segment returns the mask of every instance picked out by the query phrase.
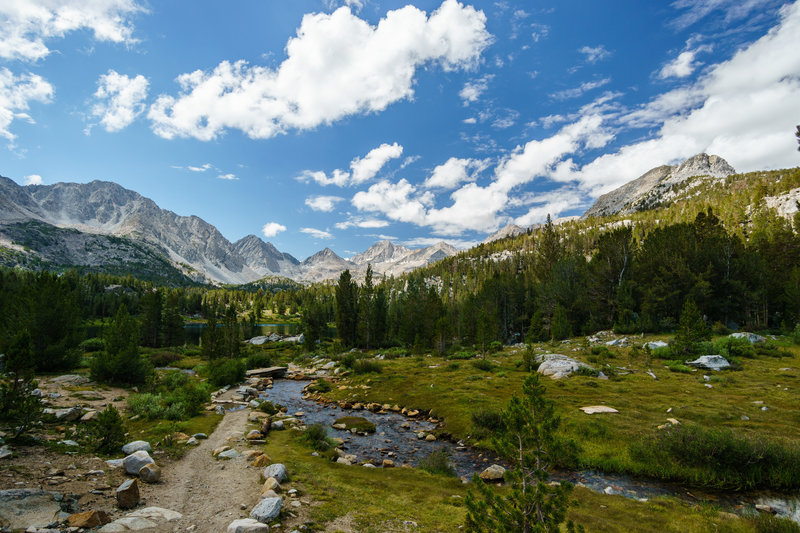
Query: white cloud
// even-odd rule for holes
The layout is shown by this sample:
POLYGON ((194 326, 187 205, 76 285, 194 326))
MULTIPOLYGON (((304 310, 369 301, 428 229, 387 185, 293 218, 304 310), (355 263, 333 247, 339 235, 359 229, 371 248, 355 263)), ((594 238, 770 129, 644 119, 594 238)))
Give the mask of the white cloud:
POLYGON ((270 238, 275 236, 279 233, 285 231, 287 228, 283 225, 276 222, 270 222, 265 224, 262 228, 262 233, 265 237, 270 238))
POLYGON ((682 78, 686 77, 692 74, 697 66, 695 62, 696 51, 692 50, 688 50, 681 53, 672 61, 664 65, 660 71, 658 76, 662 79, 665 79, 673 77, 682 78))
POLYGON ((182 90, 178 96, 160 95, 148 113, 154 132, 164 138, 193 137, 203 140, 212 140, 228 129, 239 129, 252 138, 268 138, 291 129, 303 130, 334 122, 350 115, 380 112, 394 102, 412 97, 414 78, 417 68, 435 63, 445 70, 470 69, 476 65, 483 50, 491 43, 491 36, 486 30, 486 17, 482 12, 453 0, 446 0, 430 16, 411 5, 390 12, 375 27, 354 15, 349 8, 343 7, 330 14, 321 13, 305 15, 295 37, 289 40, 286 47, 287 57, 277 69, 249 65, 244 61, 223 61, 210 72, 198 70, 177 77, 182 90))
POLYGON ((351 183, 357 185, 369 180, 373 178, 389 160, 399 158, 403 152, 403 147, 396 142, 391 145, 385 143, 376 148, 371 150, 367 155, 362 158, 357 158, 352 161, 350 167, 352 171, 351 178, 351 183))
POLYGON ((375 218, 351 217, 348 220, 336 223, 335 228, 344 230, 351 227, 355 227, 369 229, 373 229, 385 227, 389 225, 387 221, 375 218))
POLYGON ((438 188, 451 189, 455 188, 463 182, 474 181, 479 173, 487 168, 488 162, 484 160, 466 159, 452 157, 444 163, 435 167, 431 175, 424 182, 423 187, 428 188, 438 188))
POLYGON ((463 106, 467 106, 471 103, 477 102, 482 94, 488 89, 488 84, 494 77, 494 75, 490 74, 467 82, 459 93, 459 95, 463 102, 463 106))
POLYGON ((654 120, 663 119, 654 138, 625 146, 614 153, 603 155, 580 169, 572 176, 595 195, 605 192, 640 175, 654 166, 679 161, 701 152, 716 154, 726 159, 739 171, 793 167, 800 163, 793 133, 800 110, 800 55, 796 53, 800 28, 800 2, 782 7, 780 23, 757 41, 737 52, 733 57, 710 68, 696 83, 661 95, 639 110, 621 118, 623 125, 651 124, 654 120))
POLYGON ((133 29, 131 19, 135 14, 146 11, 134 0, 3 0, 0 4, 0 57, 9 60, 19 60, 34 61, 46 57, 51 51, 45 42, 50 39, 63 37, 70 32, 80 30, 91 30, 95 40, 130 44, 136 42, 132 35, 133 29))
POLYGON ((475 124, 477 123, 477 119, 474 117, 470 117, 465 119, 462 121, 464 124, 475 124))
POLYGON ((609 83, 612 80, 609 78, 602 79, 583 83, 577 87, 556 92, 550 95, 553 99, 562 100, 576 98, 581 96, 585 93, 592 90, 603 86, 609 83))
MULTIPOLYGON (((402 242, 403 245, 413 247, 427 247, 443 242, 442 237, 416 237, 402 242)), ((445 242, 458 249, 462 250, 471 248, 479 244, 479 241, 458 239, 447 239, 445 242)))
POLYGON ((111 132, 120 131, 132 123, 134 119, 142 113, 145 108, 144 101, 147 97, 149 82, 144 76, 138 75, 132 78, 126 75, 122 75, 113 70, 109 70, 106 74, 100 76, 97 89, 93 96, 99 101, 92 107, 92 116, 99 118, 106 131, 111 132))
POLYGON ((716 11, 724 11, 724 17, 717 17, 727 23, 746 18, 752 18, 758 14, 767 12, 770 8, 776 7, 782 4, 784 0, 676 0, 671 4, 673 8, 686 11, 671 22, 672 26, 680 30, 687 28, 716 11), (757 12, 751 15, 753 11, 757 12))
POLYGON ((308 227, 303 227, 305 228, 300 228, 300 232, 310 235, 316 239, 329 239, 333 238, 333 235, 327 231, 322 230, 308 227))
POLYGON ((310 197, 305 200, 305 205, 316 211, 331 212, 334 208, 336 203, 337 203, 345 199, 337 196, 321 196, 314 196, 310 197))
POLYGON ((579 49, 578 51, 586 56, 585 58, 588 63, 595 63, 610 56, 611 52, 606 49, 603 45, 599 45, 595 47, 585 46, 579 49))
POLYGON ((216 177, 219 179, 226 180, 237 180, 239 179, 235 174, 231 173, 225 173, 224 174, 220 174, 216 177))
POLYGON ((42 185, 43 181, 42 177, 36 174, 32 174, 24 177, 24 185, 42 185))
POLYGON ((433 196, 430 192, 417 195, 417 188, 404 179, 394 184, 384 180, 370 186, 368 190, 356 193, 352 199, 352 204, 360 210, 383 213, 391 219, 423 225, 426 217, 426 208, 432 204, 433 196))
MULTIPOLYGON (((336 168, 330 175, 323 171, 304 170, 297 179, 301 181, 314 181, 322 186, 333 185, 341 187, 348 185, 357 185, 370 180, 391 160, 401 157, 404 148, 396 142, 390 145, 385 143, 373 149, 363 157, 355 157, 350 164, 350 172, 336 168)), ((416 159, 408 159, 402 165, 410 164, 416 159)))
POLYGON ((537 23, 531 25, 532 32, 531 35, 532 40, 536 43, 545 38, 549 35, 550 28, 546 25, 537 23))
POLYGON ((189 170, 193 172, 204 172, 214 167, 209 163, 205 163, 205 164, 198 166, 190 166, 192 165, 185 167, 189 170))
POLYGON ((9 130, 12 122, 18 118, 33 123, 33 119, 26 113, 31 102, 49 103, 54 91, 52 86, 40 76, 29 73, 16 76, 6 68, 0 68, 0 135, 13 142, 16 136, 9 130))

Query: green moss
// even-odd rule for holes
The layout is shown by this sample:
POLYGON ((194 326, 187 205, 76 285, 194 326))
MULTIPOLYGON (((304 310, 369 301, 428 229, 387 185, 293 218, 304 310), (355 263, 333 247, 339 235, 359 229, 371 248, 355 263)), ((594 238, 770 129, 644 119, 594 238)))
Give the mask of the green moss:
POLYGON ((362 417, 347 416, 339 418, 334 421, 335 425, 344 424, 348 431, 354 429, 359 432, 374 433, 376 429, 375 425, 368 420, 362 417))

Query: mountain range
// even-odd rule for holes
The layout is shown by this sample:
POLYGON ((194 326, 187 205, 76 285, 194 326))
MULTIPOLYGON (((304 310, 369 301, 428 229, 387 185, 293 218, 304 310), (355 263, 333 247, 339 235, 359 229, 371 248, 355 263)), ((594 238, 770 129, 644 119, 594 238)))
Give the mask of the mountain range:
MULTIPOLYGON (((132 273, 144 278, 231 284, 249 283, 268 276, 279 276, 302 282, 317 282, 335 278, 345 269, 350 269, 356 279, 363 278, 369 263, 376 275, 399 275, 458 253, 457 249, 444 242, 423 248, 413 249, 387 241, 380 242, 346 260, 327 247, 301 262, 253 234, 231 243, 212 225, 197 216, 181 216, 161 208, 151 200, 112 182, 67 183, 22 186, 0 175, 0 264, 38 268, 75 268, 121 274, 132 273)), ((631 213, 666 204, 708 180, 720 180, 736 172, 723 158, 713 155, 699 154, 676 166, 664 165, 656 167, 634 180, 602 196, 581 218, 631 213)), ((542 224, 524 227, 511 224, 485 238, 486 243, 534 230, 542 224)), ((777 204, 794 208, 796 194, 785 200, 776 199, 777 204)), ((575 220, 578 216, 554 219, 555 224, 575 220)))
POLYGON ((132 270, 144 277, 179 279, 186 278, 199 282, 241 284, 276 275, 303 282, 321 281, 336 277, 345 269, 352 269, 355 277, 363 276, 369 262, 377 275, 397 275, 458 252, 455 248, 443 242, 422 249, 410 249, 384 240, 347 260, 327 248, 301 262, 252 234, 231 243, 212 225, 197 216, 181 216, 159 207, 151 200, 112 182, 69 183, 21 186, 8 178, 0 177, 0 249, 4 264, 45 265, 58 267, 77 266, 85 269, 121 273, 132 270))

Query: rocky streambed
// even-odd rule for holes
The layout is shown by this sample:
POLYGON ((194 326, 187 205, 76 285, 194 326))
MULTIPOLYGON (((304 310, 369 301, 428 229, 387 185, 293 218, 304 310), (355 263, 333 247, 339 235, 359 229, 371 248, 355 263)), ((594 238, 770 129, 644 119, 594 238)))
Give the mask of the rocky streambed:
MULTIPOLYGON (((416 466, 433 452, 442 449, 446 450, 458 476, 466 480, 495 463, 502 464, 496 457, 479 451, 461 442, 456 443, 433 437, 437 425, 425 419, 405 416, 399 412, 388 410, 373 412, 360 405, 358 409, 346 408, 334 403, 328 405, 303 396, 304 389, 311 381, 276 379, 271 388, 263 392, 262 398, 286 407, 288 415, 295 415, 304 425, 321 424, 327 429, 330 437, 342 439, 345 453, 356 458, 354 462, 380 465, 386 459, 392 460, 395 466, 416 466), (359 433, 333 427, 335 421, 344 416, 362 417, 375 425, 374 433, 359 433)), ((657 496, 671 496, 692 502, 706 501, 736 512, 770 511, 800 523, 800 495, 791 496, 765 493, 710 493, 693 490, 673 484, 590 471, 557 472, 551 477, 555 480, 566 480, 594 491, 644 501, 657 496)))

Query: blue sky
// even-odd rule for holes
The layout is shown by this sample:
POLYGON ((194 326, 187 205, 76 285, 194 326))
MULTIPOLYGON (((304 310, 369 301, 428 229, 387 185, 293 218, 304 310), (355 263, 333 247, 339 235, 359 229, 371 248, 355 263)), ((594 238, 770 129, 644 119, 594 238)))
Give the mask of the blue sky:
POLYGON ((553 217, 581 214, 598 196, 658 165, 679 162, 703 150, 724 157, 739 171, 792 167, 800 164, 793 133, 800 116, 800 3, 767 0, 583 1, 554 2, 504 1, 251 0, 239 2, 107 0, 6 0, 0 4, 0 173, 24 184, 110 180, 134 190, 181 215, 199 215, 233 241, 253 232, 301 259, 326 246, 347 257, 384 238, 415 247, 443 240, 464 248, 509 223, 528 225, 553 217))

